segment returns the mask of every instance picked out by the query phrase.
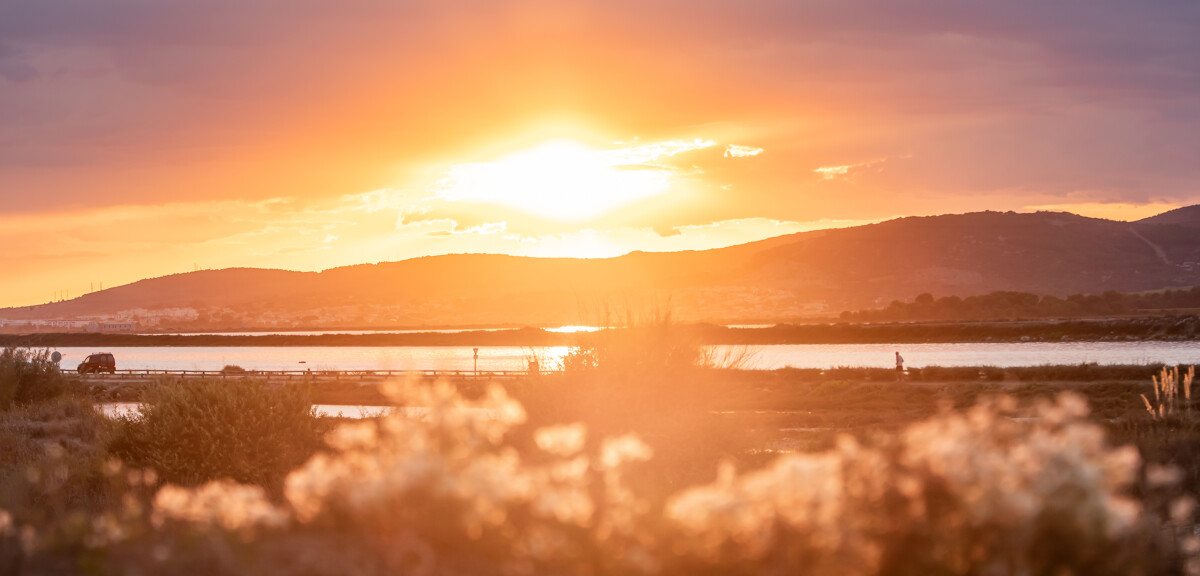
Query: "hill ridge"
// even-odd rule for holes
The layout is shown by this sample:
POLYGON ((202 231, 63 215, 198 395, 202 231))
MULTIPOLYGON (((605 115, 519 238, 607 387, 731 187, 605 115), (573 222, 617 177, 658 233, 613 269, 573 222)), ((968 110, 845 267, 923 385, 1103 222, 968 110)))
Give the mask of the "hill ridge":
POLYGON ((1056 295, 1145 290, 1200 285, 1200 236, 1190 224, 1193 214, 1200 221, 1200 206, 1189 206, 1135 222, 1120 222, 1061 212, 984 212, 906 217, 861 226, 796 233, 713 250, 677 252, 635 252, 601 259, 545 258, 473 253, 426 256, 401 261, 353 264, 312 272, 246 267, 188 272, 141 280, 63 302, 31 307, 0 309, 0 318, 112 316, 136 309, 192 308, 210 325, 285 325, 299 321, 346 325, 455 325, 588 323, 588 315, 613 305, 651 306, 668 300, 679 318, 702 321, 791 320, 877 306, 926 292, 963 296, 1010 290, 1056 295))

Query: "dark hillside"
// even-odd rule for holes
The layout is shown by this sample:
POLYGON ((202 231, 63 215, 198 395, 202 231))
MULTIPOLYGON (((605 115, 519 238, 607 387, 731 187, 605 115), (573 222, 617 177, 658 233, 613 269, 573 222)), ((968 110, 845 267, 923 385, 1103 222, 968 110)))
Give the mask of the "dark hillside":
POLYGON ((1140 224, 1151 224, 1155 225, 1168 224, 1181 225, 1194 228, 1200 228, 1200 204, 1183 207, 1137 221, 1140 224))
POLYGON ((1200 222, 1200 207, 1189 207, 1132 223, 1089 218, 1067 213, 980 213, 904 218, 867 226, 802 233, 716 250, 667 253, 634 252, 617 258, 597 259, 536 258, 478 254, 459 254, 336 268, 317 273, 254 269, 208 270, 145 280, 61 303, 0 311, 3 318, 41 318, 109 314, 136 308, 196 308, 227 318, 290 320, 293 315, 331 324, 523 324, 595 322, 583 310, 588 307, 668 301, 681 318, 706 321, 787 320, 878 306, 928 293, 966 297, 1000 291, 1018 291, 1062 296, 1110 291, 1131 292, 1200 285, 1200 233, 1190 225, 1200 222))

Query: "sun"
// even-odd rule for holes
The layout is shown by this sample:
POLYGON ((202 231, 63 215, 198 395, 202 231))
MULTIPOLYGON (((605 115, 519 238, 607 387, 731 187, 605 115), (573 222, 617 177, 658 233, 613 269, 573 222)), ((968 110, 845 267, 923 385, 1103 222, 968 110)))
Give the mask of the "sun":
POLYGON ((435 186, 438 197, 447 201, 489 204, 510 208, 526 214, 555 221, 578 222, 596 219, 638 201, 661 194, 670 188, 671 173, 665 167, 647 162, 645 155, 630 154, 630 149, 599 150, 572 140, 552 140, 485 162, 454 165, 435 186))

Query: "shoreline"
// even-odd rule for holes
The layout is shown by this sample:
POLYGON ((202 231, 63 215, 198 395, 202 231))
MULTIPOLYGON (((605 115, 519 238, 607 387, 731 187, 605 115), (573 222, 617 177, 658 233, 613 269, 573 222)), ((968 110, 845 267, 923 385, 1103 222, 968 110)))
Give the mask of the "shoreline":
MULTIPOLYGON (((770 327, 741 328, 699 324, 671 325, 672 330, 700 345, 847 344, 877 344, 1023 342, 1131 342, 1200 341, 1200 314, 1190 316, 1093 319, 988 321, 984 322, 923 322, 868 324, 781 324, 770 327)), ((438 332, 352 334, 288 334, 274 333, 261 335, 77 333, 0 334, 0 347, 39 347, 100 346, 123 347, 290 347, 313 346, 338 347, 365 346, 392 347, 441 346, 586 346, 589 341, 636 328, 615 328, 597 332, 562 333, 533 328, 478 330, 450 333, 438 332)))
MULTIPOLYGON (((753 397, 752 404, 766 406, 790 405, 794 395, 808 396, 814 390, 825 392, 836 389, 867 387, 880 391, 938 390, 947 393, 963 390, 988 390, 994 392, 1018 390, 1133 388, 1152 390, 1151 377, 1157 375, 1162 366, 1081 364, 1077 365, 1046 365, 1002 368, 990 366, 944 367, 937 366, 909 369, 904 382, 896 381, 894 368, 781 369, 769 370, 695 369, 679 376, 692 380, 701 388, 723 390, 731 395, 731 405, 739 405, 753 397)), ((360 382, 353 380, 314 380, 310 381, 276 381, 277 386, 310 385, 315 404, 386 406, 393 404, 380 391, 380 382, 360 382)), ((147 387, 163 384, 170 385, 198 379, 173 377, 139 381, 90 381, 74 376, 67 377, 96 402, 137 402, 147 387)), ((547 374, 534 378, 519 378, 499 383, 506 388, 517 389, 565 383, 572 377, 562 374, 547 374)), ((452 380, 463 393, 479 394, 490 381, 452 380)), ((241 381, 254 380, 253 375, 223 380, 234 386, 241 381)), ((435 378, 421 378, 421 382, 432 383, 435 378)))

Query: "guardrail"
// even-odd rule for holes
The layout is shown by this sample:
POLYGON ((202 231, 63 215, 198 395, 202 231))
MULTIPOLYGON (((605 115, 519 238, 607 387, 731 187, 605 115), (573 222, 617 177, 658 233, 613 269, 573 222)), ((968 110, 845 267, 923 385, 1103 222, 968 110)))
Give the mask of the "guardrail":
POLYGON ((82 374, 85 379, 150 379, 167 377, 224 379, 235 378, 300 379, 368 380, 404 377, 468 379, 513 379, 527 377, 531 375, 547 375, 554 372, 544 371, 533 373, 526 371, 425 370, 247 370, 243 371, 207 370, 192 370, 126 369, 108 373, 82 374))

